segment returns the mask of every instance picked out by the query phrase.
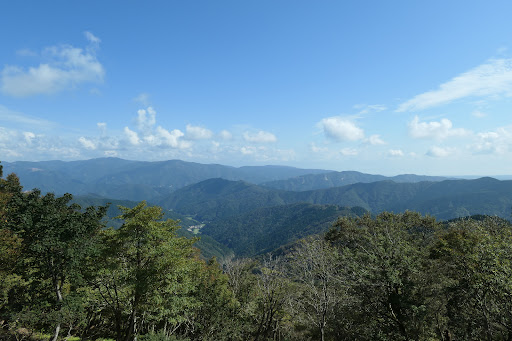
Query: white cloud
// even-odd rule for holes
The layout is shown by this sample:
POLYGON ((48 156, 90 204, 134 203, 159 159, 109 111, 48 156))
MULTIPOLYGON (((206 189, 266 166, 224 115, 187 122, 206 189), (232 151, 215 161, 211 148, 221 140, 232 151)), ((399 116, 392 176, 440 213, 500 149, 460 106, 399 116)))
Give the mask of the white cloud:
MULTIPOLYGON (((133 145, 137 145, 141 147, 170 147, 176 149, 187 149, 192 146, 191 142, 182 139, 185 135, 180 129, 168 130, 160 126, 154 127, 156 123, 156 112, 151 106, 146 109, 141 109, 137 111, 136 123, 138 131, 134 131, 127 127, 124 128, 124 133, 128 140, 133 145)), ((111 144, 108 149, 112 149, 113 145, 111 144)))
POLYGON ((23 132, 23 135, 25 140, 27 144, 31 144, 33 139, 37 138, 36 137, 36 135, 34 133, 30 132, 23 132))
POLYGON ((52 136, 47 136, 26 131, 22 131, 0 127, 0 154, 5 159, 14 158, 19 160, 20 158, 34 160, 63 159, 77 159, 80 155, 80 150, 76 141, 63 141, 60 137, 52 136))
POLYGON ((244 155, 251 155, 255 153, 256 152, 256 148, 249 146, 245 146, 240 148, 240 152, 244 155))
MULTIPOLYGON (((0 91, 5 94, 17 97, 23 97, 41 94, 53 94, 77 86, 78 84, 91 82, 102 83, 105 72, 103 66, 96 58, 95 49, 87 48, 86 50, 67 45, 46 48, 43 52, 46 62, 34 67, 25 68, 9 65, 5 66, 0 75, 0 91)), ((85 36, 90 42, 95 44, 99 43, 99 39, 90 34, 85 36)))
POLYGON ((127 127, 125 127, 124 130, 124 132, 129 142, 133 145, 137 145, 141 142, 138 136, 137 132, 133 131, 127 127))
POLYGON ((462 128, 454 129, 451 121, 447 119, 442 119, 438 122, 434 121, 428 122, 420 122, 418 116, 415 116, 413 120, 408 124, 409 131, 409 135, 414 138, 436 139, 441 140, 450 137, 464 136, 470 134, 470 132, 462 128))
POLYGON ((438 89, 426 92, 416 96, 409 100, 399 105, 397 112, 421 110, 451 102, 455 100, 471 96, 511 95, 512 89, 512 59, 493 59, 453 78, 447 82, 440 85, 438 89))
POLYGON ((156 122, 156 111, 151 107, 146 108, 148 109, 141 109, 137 111, 137 126, 139 130, 144 131, 150 130, 155 124, 156 122))
POLYGON ((210 139, 213 135, 212 131, 209 130, 205 128, 198 126, 187 125, 186 128, 186 137, 189 139, 193 140, 197 140, 210 139))
POLYGON ((380 135, 379 135, 375 134, 377 135, 372 135, 365 141, 371 145, 381 145, 386 144, 380 137, 380 135))
POLYGON ((225 130, 222 130, 219 134, 220 138, 224 140, 231 140, 233 136, 232 135, 229 131, 225 130))
POLYGON ((340 152, 341 155, 346 156, 354 156, 358 155, 358 150, 357 150, 353 148, 343 148, 340 152))
POLYGON ((506 153, 512 149, 512 127, 500 127, 494 131, 484 132, 477 134, 477 142, 471 147, 473 153, 478 154, 496 154, 500 155, 506 153))
POLYGON ((404 155, 403 151, 398 149, 399 150, 395 149, 391 149, 388 151, 388 155, 392 157, 400 157, 404 156, 404 155))
POLYGON ((177 148, 184 149, 188 148, 192 145, 188 141, 183 141, 179 139, 185 135, 181 130, 176 129, 169 131, 165 129, 160 126, 158 126, 156 130, 156 135, 164 146, 169 146, 173 148, 177 148))
POLYGON ((331 138, 338 141, 355 141, 360 140, 364 138, 364 133, 362 129, 356 126, 354 122, 348 120, 341 117, 331 117, 322 119, 319 123, 327 137, 331 138))
POLYGON ((95 150, 97 147, 95 143, 91 140, 84 137, 80 137, 79 140, 80 144, 85 148, 89 150, 95 150))
POLYGON ((426 154, 427 156, 436 157, 446 157, 452 155, 455 151, 455 149, 451 148, 446 148, 435 146, 433 146, 428 150, 426 154))
POLYGON ((248 142, 263 143, 273 143, 277 141, 277 139, 275 135, 269 132, 263 131, 259 131, 256 133, 254 133, 246 131, 243 135, 244 140, 248 142))

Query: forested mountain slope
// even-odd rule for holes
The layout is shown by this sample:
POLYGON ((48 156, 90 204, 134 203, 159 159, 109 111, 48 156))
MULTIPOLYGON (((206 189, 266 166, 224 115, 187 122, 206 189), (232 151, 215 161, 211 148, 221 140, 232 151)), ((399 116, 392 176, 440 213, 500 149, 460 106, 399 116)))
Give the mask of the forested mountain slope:
POLYGON ((272 251, 286 244, 307 236, 324 232, 341 216, 356 216, 364 214, 365 210, 358 208, 343 208, 333 205, 316 205, 304 203, 258 208, 250 212, 226 218, 218 219, 208 224, 202 229, 202 233, 210 236, 233 250, 237 256, 252 256, 272 251))
POLYGON ((509 218, 512 205, 512 181, 501 181, 491 178, 483 178, 474 180, 447 180, 439 182, 399 183, 388 181, 370 183, 359 183, 341 187, 301 192, 282 191, 258 186, 242 182, 236 182, 220 179, 212 179, 189 186, 173 193, 158 203, 164 207, 185 214, 194 214, 198 220, 212 220, 218 218, 231 216, 251 211, 259 208, 303 202, 324 205, 328 204, 346 207, 358 206, 374 213, 385 211, 402 212, 406 210, 415 210, 424 214, 431 214, 442 220, 477 214, 497 215, 504 218, 509 218))
POLYGON ((183 214, 193 215, 199 220, 209 221, 217 218, 221 218, 240 214, 251 211, 258 208, 282 205, 286 204, 285 200, 281 197, 282 191, 269 189, 242 181, 231 181, 218 178, 206 180, 179 190, 171 194, 167 198, 157 203, 163 207, 175 210, 183 214))

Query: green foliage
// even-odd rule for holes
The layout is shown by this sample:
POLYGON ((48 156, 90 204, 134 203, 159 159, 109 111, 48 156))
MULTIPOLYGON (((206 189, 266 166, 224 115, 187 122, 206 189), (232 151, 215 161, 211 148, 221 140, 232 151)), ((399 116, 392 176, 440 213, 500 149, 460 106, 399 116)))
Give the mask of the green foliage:
POLYGON ((460 339, 473 340, 504 340, 512 338, 512 305, 510 301, 512 294, 512 228, 510 224, 502 219, 489 217, 483 220, 459 220, 451 223, 448 229, 440 233, 437 241, 431 252, 433 258, 443 265, 443 271, 439 274, 446 284, 441 293, 447 298, 446 307, 446 327, 454 335, 460 339))
POLYGON ((145 201, 132 208, 121 207, 122 214, 118 218, 125 221, 119 230, 111 229, 103 232, 104 248, 96 279, 94 285, 97 289, 97 305, 105 307, 104 313, 111 315, 117 339, 128 339, 148 326, 140 322, 141 316, 147 314, 151 317, 146 323, 155 324, 163 321, 173 324, 182 322, 184 312, 197 303, 188 295, 194 288, 193 274, 195 263, 192 257, 194 252, 192 246, 193 241, 182 237, 177 237, 175 232, 179 227, 175 221, 170 220, 160 221, 163 215, 160 207, 147 207, 145 201))
POLYGON ((429 276, 428 248, 436 231, 441 227, 432 217, 423 217, 416 213, 407 212, 403 214, 382 213, 374 219, 367 215, 357 219, 341 218, 325 237, 339 249, 340 257, 345 275, 343 281, 349 285, 347 304, 341 307, 341 315, 351 314, 351 319, 339 321, 333 333, 354 339, 357 335, 362 335, 361 339, 373 340, 380 339, 406 340, 413 339, 427 339, 435 336, 434 320, 428 305, 428 283, 432 280, 429 276))
POLYGON ((89 257, 94 255, 96 243, 96 235, 102 227, 100 222, 106 211, 106 207, 90 207, 84 211, 77 205, 69 205, 72 196, 68 194, 58 198, 51 193, 41 196, 39 191, 35 190, 27 194, 23 193, 16 176, 10 174, 6 180, 1 180, 0 194, 8 196, 2 206, 3 217, 0 222, 2 258, 3 267, 0 271, 6 277, 1 286, 2 296, 0 312, 10 324, 22 321, 43 329, 55 326, 54 339, 58 336, 61 324, 76 324, 81 318, 81 306, 75 303, 81 300, 80 287, 84 285, 81 265, 89 257))
POLYGON ((313 234, 318 234, 326 231, 339 216, 356 216, 355 210, 347 208, 341 208, 331 205, 315 205, 302 203, 257 209, 248 213, 214 221, 208 224, 202 229, 202 233, 211 237, 232 249, 239 256, 249 257, 270 252, 281 246, 313 234))

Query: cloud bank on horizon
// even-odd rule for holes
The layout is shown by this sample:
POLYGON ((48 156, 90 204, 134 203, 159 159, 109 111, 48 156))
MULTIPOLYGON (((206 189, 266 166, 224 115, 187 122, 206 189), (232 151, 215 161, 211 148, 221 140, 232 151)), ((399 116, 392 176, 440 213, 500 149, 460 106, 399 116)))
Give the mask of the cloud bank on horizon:
MULTIPOLYGON (((328 108, 322 105, 326 95, 314 99, 315 90, 309 89, 312 98, 296 97, 294 101, 278 99, 294 92, 293 78, 280 93, 270 89, 280 75, 273 75, 262 69, 256 72, 265 74, 269 81, 251 86, 251 78, 230 88, 230 101, 220 102, 221 89, 230 83, 230 69, 245 70, 233 60, 225 65, 217 62, 224 72, 201 74, 189 73, 186 78, 178 77, 177 67, 188 67, 188 58, 197 70, 206 59, 224 55, 222 50, 210 49, 210 56, 181 58, 170 53, 168 65, 145 66, 143 56, 151 60, 154 51, 132 51, 114 42, 108 28, 102 28, 106 38, 92 30, 83 31, 82 38, 71 43, 58 43, 58 39, 46 46, 31 46, 10 50, 12 57, 4 63, 0 73, 0 161, 65 159, 66 160, 106 157, 147 160, 181 159, 206 163, 243 164, 285 164, 302 167, 344 170, 352 169, 376 173, 392 174, 409 172, 450 175, 459 174, 512 174, 512 124, 509 112, 512 95, 512 59, 506 56, 506 49, 501 49, 496 58, 491 50, 486 60, 455 72, 444 70, 426 81, 416 80, 412 87, 394 82, 389 88, 374 89, 363 96, 370 104, 364 104, 332 88, 324 88, 334 103, 328 108), (123 57, 143 70, 118 67, 116 49, 124 53, 123 57), (212 94, 194 89, 196 79, 209 84, 212 94), (174 89, 163 94, 159 89, 166 87, 174 89), (258 91, 268 93, 260 100, 258 91)), ((266 60, 261 55, 265 62, 261 67, 280 60, 281 56, 266 60)), ((258 64, 253 59, 244 59, 256 68, 258 64)))

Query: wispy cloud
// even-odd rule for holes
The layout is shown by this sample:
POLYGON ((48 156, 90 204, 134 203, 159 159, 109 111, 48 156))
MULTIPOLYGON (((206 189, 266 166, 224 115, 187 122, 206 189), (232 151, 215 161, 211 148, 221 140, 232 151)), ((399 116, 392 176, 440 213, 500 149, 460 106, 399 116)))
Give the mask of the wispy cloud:
POLYGON ((427 152, 426 154, 427 156, 436 157, 446 157, 451 155, 455 153, 456 150, 453 148, 448 148, 436 146, 432 146, 427 152))
POLYGON ((243 133, 243 137, 245 141, 249 142, 260 143, 272 143, 277 142, 277 137, 273 134, 272 133, 260 130, 261 131, 255 132, 251 132, 247 131, 243 133))
POLYGON ((340 154, 344 156, 354 156, 358 155, 359 151, 357 149, 353 148, 348 148, 349 147, 345 148, 344 147, 341 151, 340 149, 340 154))
POLYGON ((387 143, 381 139, 380 135, 376 134, 371 136, 365 140, 365 142, 371 145, 383 145, 387 143))
POLYGON ((326 147, 317 146, 313 141, 310 145, 310 150, 314 153, 323 153, 328 152, 328 148, 326 147))
POLYGON ((479 110, 474 110, 471 114, 473 117, 480 118, 486 117, 487 115, 486 113, 479 110))
POLYGON ((32 66, 27 69, 19 66, 8 65, 4 67, 0 74, 0 91, 5 94, 16 97, 24 97, 41 94, 53 94, 68 89, 72 88, 82 83, 87 83, 91 82, 98 83, 102 83, 105 73, 102 64, 97 60, 95 52, 99 44, 100 40, 89 32, 86 32, 85 35, 90 44, 86 49, 79 48, 68 45, 56 46, 49 47, 43 50, 43 56, 46 61, 36 66, 32 66))
POLYGON ((140 93, 140 94, 136 96, 133 100, 143 105, 144 106, 149 106, 149 98, 150 98, 149 94, 145 93, 140 93))
POLYGON ((448 103, 463 98, 472 96, 511 95, 512 91, 512 59, 491 59, 486 63, 476 67, 455 77, 448 81, 440 85, 438 89, 423 93, 416 96, 399 105, 396 111, 401 112, 422 110, 448 103))
POLYGON ((48 128, 54 127, 58 124, 47 120, 29 116, 19 112, 11 110, 4 106, 0 105, 0 121, 5 122, 23 125, 24 127, 31 126, 29 127, 48 128))
POLYGON ((219 134, 219 137, 223 140, 231 140, 233 137, 232 133, 226 130, 222 130, 219 134))
POLYGON ((362 115, 375 112, 380 112, 385 110, 388 108, 384 105, 380 104, 371 105, 365 104, 356 104, 358 105, 354 105, 354 109, 359 110, 359 112, 358 113, 362 115))

